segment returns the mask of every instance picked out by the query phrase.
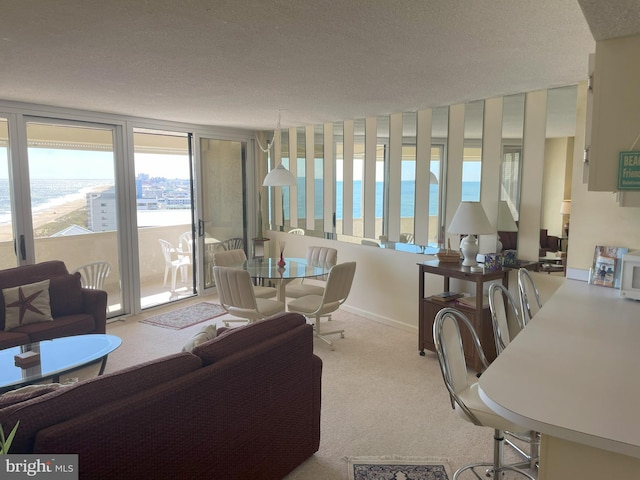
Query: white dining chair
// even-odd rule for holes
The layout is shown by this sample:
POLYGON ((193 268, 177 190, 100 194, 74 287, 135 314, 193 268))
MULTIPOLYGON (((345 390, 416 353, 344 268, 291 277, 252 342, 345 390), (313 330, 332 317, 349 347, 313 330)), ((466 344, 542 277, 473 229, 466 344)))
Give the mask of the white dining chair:
MULTIPOLYGON (((306 261, 308 265, 323 267, 329 269, 337 264, 337 249, 331 247, 309 246, 306 253, 306 261)), ((306 295, 322 295, 324 291, 324 285, 319 285, 313 282, 318 279, 306 279, 302 278, 293 281, 286 285, 285 296, 291 298, 299 298, 306 295)), ((320 278, 321 281, 326 282, 326 278, 320 278)))
POLYGON ((348 297, 354 277, 356 268, 356 262, 345 262, 347 263, 337 264, 331 268, 324 291, 322 295, 307 295, 290 301, 287 305, 288 311, 302 314, 306 317, 314 320, 314 332, 315 336, 327 343, 332 351, 334 349, 332 341, 326 337, 327 335, 340 334, 341 338, 344 338, 344 330, 336 330, 328 332, 322 332, 320 319, 338 310, 348 297))
POLYGON ((243 269, 228 267, 214 266, 214 276, 220 303, 225 310, 230 314, 241 319, 227 319, 223 321, 227 326, 229 322, 245 322, 252 323, 257 321, 284 311, 285 307, 284 303, 276 300, 259 298, 255 297, 253 286, 249 272, 243 269))
MULTIPOLYGON (((232 250, 221 250, 213 253, 213 265, 234 268, 242 268, 247 259, 245 252, 241 249, 234 249, 232 250)), ((274 287, 259 285, 254 284, 253 287, 256 298, 272 298, 277 296, 277 289, 274 287)))

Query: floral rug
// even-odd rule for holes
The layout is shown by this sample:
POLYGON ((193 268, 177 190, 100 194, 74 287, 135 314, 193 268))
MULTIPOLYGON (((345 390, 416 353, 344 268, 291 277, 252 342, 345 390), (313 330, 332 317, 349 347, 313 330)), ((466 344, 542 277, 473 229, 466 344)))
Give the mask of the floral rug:
POLYGON ((405 457, 394 455, 393 456, 371 457, 352 457, 346 458, 349 469, 349 480, 449 480, 453 478, 447 459, 437 458, 405 457))
POLYGON ((207 302, 202 302, 140 320, 141 323, 177 330, 185 328, 211 319, 223 315, 227 313, 221 305, 207 302))

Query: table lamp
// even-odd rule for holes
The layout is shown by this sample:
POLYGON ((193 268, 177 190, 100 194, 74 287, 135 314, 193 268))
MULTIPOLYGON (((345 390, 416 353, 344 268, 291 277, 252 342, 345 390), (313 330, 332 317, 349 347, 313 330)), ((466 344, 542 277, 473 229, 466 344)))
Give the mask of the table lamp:
POLYGON ((461 251, 464 257, 462 266, 476 267, 477 263, 476 259, 479 249, 476 235, 481 234, 490 234, 496 231, 489 221, 480 202, 472 202, 464 201, 460 203, 448 229, 448 232, 454 234, 464 234, 468 235, 465 240, 461 244, 461 251))
POLYGON ((500 253, 503 248, 503 244, 500 237, 500 232, 517 232, 518 228, 510 209, 506 201, 502 200, 503 201, 499 201, 498 210, 497 233, 498 231, 497 246, 496 253, 500 253))

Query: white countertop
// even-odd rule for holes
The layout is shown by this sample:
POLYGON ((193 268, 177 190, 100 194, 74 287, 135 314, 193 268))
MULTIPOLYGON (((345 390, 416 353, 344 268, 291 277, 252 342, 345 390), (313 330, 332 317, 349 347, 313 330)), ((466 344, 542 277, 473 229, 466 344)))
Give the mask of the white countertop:
POLYGON ((640 458, 640 302, 619 298, 619 290, 567 279, 525 328, 483 374, 479 379, 480 395, 489 407, 504 417, 524 427, 563 439, 640 458))

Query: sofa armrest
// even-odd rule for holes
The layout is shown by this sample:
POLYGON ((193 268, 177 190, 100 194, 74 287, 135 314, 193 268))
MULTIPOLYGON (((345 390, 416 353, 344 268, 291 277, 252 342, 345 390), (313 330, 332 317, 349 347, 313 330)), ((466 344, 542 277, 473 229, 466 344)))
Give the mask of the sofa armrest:
POLYGON ((93 316, 95 323, 95 329, 94 333, 99 333, 103 334, 106 333, 106 323, 107 301, 107 291, 83 288, 82 287, 83 308, 83 312, 93 316))

